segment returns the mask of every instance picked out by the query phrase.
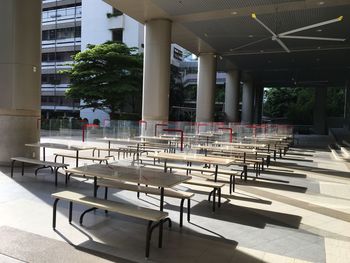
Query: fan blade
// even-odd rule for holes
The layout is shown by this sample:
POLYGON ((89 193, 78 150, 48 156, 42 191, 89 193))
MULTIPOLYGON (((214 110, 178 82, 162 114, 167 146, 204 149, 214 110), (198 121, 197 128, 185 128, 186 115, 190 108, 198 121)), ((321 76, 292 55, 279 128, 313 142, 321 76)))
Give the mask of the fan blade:
POLYGON ((266 37, 268 38, 265 38, 251 42, 247 44, 240 46, 230 50, 230 51, 234 51, 239 50, 246 47, 262 42, 268 39, 271 39, 271 37, 266 37))
POLYGON ((296 36, 292 35, 294 36, 279 36, 279 38, 292 39, 297 39, 314 40, 331 41, 336 41, 343 42, 347 40, 345 39, 335 38, 331 38, 315 37, 300 36, 296 36))
POLYGON ((291 52, 287 46, 278 38, 276 38, 276 40, 283 48, 287 53, 291 53, 291 52))
POLYGON ((311 25, 296 29, 279 34, 280 38, 282 36, 289 35, 294 33, 303 31, 314 28, 338 22, 341 22, 343 20, 343 16, 338 17, 338 18, 322 22, 311 25))
POLYGON ((275 37, 277 36, 274 32, 259 19, 257 17, 255 13, 253 13, 252 16, 253 20, 254 19, 269 32, 275 37))

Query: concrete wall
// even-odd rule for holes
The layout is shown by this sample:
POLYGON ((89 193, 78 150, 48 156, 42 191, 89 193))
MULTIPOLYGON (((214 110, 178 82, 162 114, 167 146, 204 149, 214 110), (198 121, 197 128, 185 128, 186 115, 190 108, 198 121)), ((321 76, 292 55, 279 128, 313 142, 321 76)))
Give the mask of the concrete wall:
POLYGON ((37 122, 40 117, 40 88, 41 66, 41 0, 24 1, 20 0, 0 0, 0 33, 1 37, 0 46, 0 89, 1 93, 0 98, 0 164, 4 164, 9 163, 11 157, 17 156, 38 157, 38 149, 31 149, 24 144, 36 142, 40 139, 40 131, 37 126, 37 122))

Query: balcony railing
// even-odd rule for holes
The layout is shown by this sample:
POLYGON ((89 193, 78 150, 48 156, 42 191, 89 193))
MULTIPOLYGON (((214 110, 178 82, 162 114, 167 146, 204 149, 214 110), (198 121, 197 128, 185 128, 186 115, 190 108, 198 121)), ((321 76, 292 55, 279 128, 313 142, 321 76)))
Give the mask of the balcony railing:
POLYGON ((56 19, 59 20, 65 20, 73 18, 81 18, 82 13, 82 9, 81 6, 77 6, 79 7, 74 7, 58 9, 54 10, 44 11, 42 14, 42 21, 44 22, 55 21, 56 19))
POLYGON ((71 66, 73 63, 73 61, 62 61, 60 62, 42 62, 42 67, 43 69, 52 68, 63 69, 67 69, 71 68, 71 66))
POLYGON ((55 45, 58 47, 65 46, 80 45, 81 43, 81 38, 79 37, 80 38, 76 37, 78 38, 70 38, 55 40, 43 40, 42 43, 42 48, 55 47, 55 45))

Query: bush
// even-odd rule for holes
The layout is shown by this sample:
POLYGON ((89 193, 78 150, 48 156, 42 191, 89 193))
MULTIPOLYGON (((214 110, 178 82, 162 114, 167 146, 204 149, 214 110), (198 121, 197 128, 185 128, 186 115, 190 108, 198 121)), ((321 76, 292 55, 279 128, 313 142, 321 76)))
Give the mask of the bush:
POLYGON ((100 123, 100 120, 98 119, 94 119, 93 122, 94 125, 98 125, 99 127, 100 123))

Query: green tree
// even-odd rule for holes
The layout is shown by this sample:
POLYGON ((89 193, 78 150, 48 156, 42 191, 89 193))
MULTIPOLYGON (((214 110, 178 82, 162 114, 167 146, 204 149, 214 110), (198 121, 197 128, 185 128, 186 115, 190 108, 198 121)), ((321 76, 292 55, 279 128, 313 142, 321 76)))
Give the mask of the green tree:
POLYGON ((344 114, 345 93, 343 87, 331 87, 327 89, 327 115, 330 117, 342 117, 344 114))
POLYGON ((284 87, 280 88, 269 88, 265 90, 264 115, 271 118, 285 118, 289 123, 294 124, 311 124, 313 119, 314 92, 314 89, 310 88, 289 88, 284 87))
POLYGON ((170 107, 173 106, 183 106, 184 102, 184 87, 182 81, 182 76, 181 72, 177 66, 171 65, 170 78, 170 90, 169 103, 170 107))
POLYGON ((286 117, 290 103, 294 102, 295 101, 297 96, 295 93, 294 89, 290 88, 266 88, 265 91, 264 114, 269 117, 274 118, 279 118, 286 117))
POLYGON ((314 89, 312 88, 294 88, 294 92, 295 100, 291 102, 287 110, 287 111, 286 115, 289 122, 289 123, 296 124, 304 124, 302 125, 312 124, 313 120, 314 96, 314 89))
POLYGON ((73 58, 74 62, 73 67, 69 70, 63 72, 69 74, 71 84, 65 95, 71 98, 84 100, 83 108, 92 108, 96 109, 109 110, 112 119, 115 119, 127 102, 131 105, 135 112, 135 98, 141 101, 142 87, 142 75, 143 61, 142 54, 138 53, 136 48, 130 48, 122 43, 109 42, 99 45, 89 45, 88 49, 75 55, 73 58))

